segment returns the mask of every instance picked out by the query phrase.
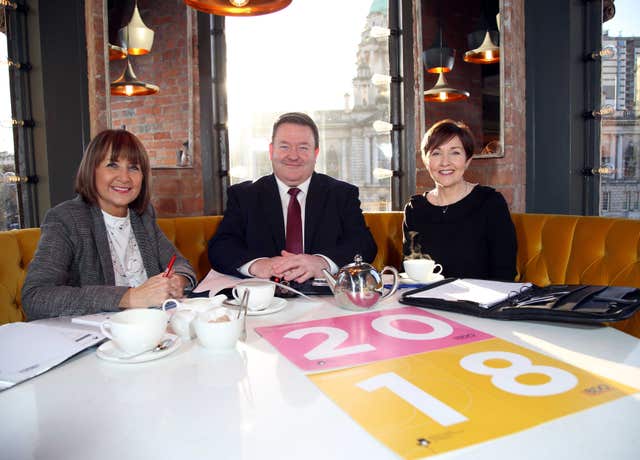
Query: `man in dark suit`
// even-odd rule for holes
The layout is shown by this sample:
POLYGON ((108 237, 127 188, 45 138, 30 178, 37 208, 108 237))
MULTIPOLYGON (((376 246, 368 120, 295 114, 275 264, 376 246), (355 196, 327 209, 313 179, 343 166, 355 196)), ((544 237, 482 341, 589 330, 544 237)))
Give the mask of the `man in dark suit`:
POLYGON ((319 133, 315 122, 307 115, 300 113, 286 113, 274 123, 269 151, 274 173, 252 182, 245 182, 228 188, 228 200, 224 217, 216 233, 209 243, 208 254, 211 265, 217 271, 236 276, 253 276, 263 278, 274 276, 299 282, 323 276, 322 268, 335 273, 339 267, 351 262, 356 254, 361 254, 364 260, 370 262, 375 258, 377 247, 362 215, 357 187, 313 171, 319 151, 319 133))

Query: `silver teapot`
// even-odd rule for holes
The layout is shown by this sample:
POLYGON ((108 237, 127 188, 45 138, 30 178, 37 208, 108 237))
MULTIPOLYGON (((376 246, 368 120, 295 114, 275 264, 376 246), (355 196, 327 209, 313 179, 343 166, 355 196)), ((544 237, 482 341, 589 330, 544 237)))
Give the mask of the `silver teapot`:
POLYGON ((380 273, 370 264, 363 262, 361 255, 356 255, 353 262, 341 268, 335 276, 326 270, 322 270, 327 282, 335 297, 337 305, 348 310, 357 311, 368 310, 380 301, 394 294, 398 287, 399 277, 397 270, 392 267, 386 266, 380 273), (382 274, 388 271, 394 275, 393 287, 385 293, 384 285, 382 279, 382 274))

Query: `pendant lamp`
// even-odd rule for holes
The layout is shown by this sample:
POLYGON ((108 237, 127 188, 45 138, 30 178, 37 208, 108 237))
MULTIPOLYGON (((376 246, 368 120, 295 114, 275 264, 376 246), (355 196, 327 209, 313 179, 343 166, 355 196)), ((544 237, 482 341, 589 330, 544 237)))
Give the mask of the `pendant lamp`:
POLYGON ((286 8, 293 0, 184 0, 185 4, 201 12, 223 16, 254 16, 272 13, 286 8))
POLYGON ((119 46, 110 43, 108 44, 109 54, 109 61, 120 60, 121 60, 127 57, 127 53, 125 49, 119 46))
POLYGON ((110 91, 111 95, 118 96, 139 96, 155 94, 159 91, 159 87, 155 85, 138 80, 134 72, 130 62, 127 58, 127 64, 121 76, 110 84, 110 91))
POLYGON ((466 99, 470 96, 470 93, 466 91, 453 88, 449 86, 444 76, 444 73, 440 73, 437 81, 434 87, 424 92, 424 98, 425 102, 449 102, 458 101, 466 99))
POLYGON ((450 72, 454 66, 455 58, 455 50, 446 46, 443 39, 443 31, 441 26, 439 23, 439 32, 436 39, 430 48, 423 53, 423 61, 425 68, 428 73, 439 73, 450 72))
POLYGON ((141 55, 148 54, 151 50, 154 37, 154 31, 147 27, 142 20, 137 5, 137 1, 136 1, 131 19, 127 26, 120 29, 118 33, 120 41, 126 49, 129 55, 141 55))
POLYGON ((478 64, 491 64, 499 62, 500 58, 500 48, 493 43, 489 31, 487 30, 482 44, 477 48, 466 52, 463 59, 466 62, 478 64))

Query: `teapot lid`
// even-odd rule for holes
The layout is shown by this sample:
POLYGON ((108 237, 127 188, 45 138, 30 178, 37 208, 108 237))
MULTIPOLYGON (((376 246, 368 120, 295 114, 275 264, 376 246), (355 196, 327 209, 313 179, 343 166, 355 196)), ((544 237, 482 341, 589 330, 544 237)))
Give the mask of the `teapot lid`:
POLYGON ((359 272, 375 270, 373 266, 363 261, 363 257, 359 254, 355 254, 353 262, 347 265, 341 270, 348 271, 352 274, 355 274, 359 272))

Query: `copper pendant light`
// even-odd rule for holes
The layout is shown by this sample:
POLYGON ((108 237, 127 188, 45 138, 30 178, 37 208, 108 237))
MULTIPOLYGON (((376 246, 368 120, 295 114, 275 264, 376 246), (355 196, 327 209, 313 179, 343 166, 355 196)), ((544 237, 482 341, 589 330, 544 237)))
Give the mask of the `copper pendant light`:
POLYGON ((159 91, 159 87, 155 85, 138 80, 134 72, 130 62, 127 58, 127 64, 121 76, 110 84, 110 91, 111 95, 118 96, 139 96, 155 94, 159 91))
POLYGON ((119 46, 110 43, 108 44, 109 56, 109 61, 120 60, 124 59, 127 57, 127 53, 125 49, 119 46))
POLYGON ((466 52, 463 59, 466 62, 478 64, 491 64, 499 62, 500 58, 500 48, 493 43, 489 31, 487 30, 482 44, 477 48, 466 52))
POLYGON ((275 12, 285 8, 293 1, 291 0, 184 0, 185 4, 201 12, 223 16, 253 16, 267 14, 275 12))
POLYGON ((453 88, 448 85, 443 73, 440 73, 437 81, 434 87, 424 92, 424 98, 425 102, 450 102, 464 100, 470 96, 470 93, 466 91, 453 88))
POLYGON ((126 49, 129 55, 141 55, 148 54, 151 50, 153 43, 154 35, 154 31, 145 25, 140 15, 136 1, 130 22, 124 27, 120 29, 118 33, 120 41, 126 49))

